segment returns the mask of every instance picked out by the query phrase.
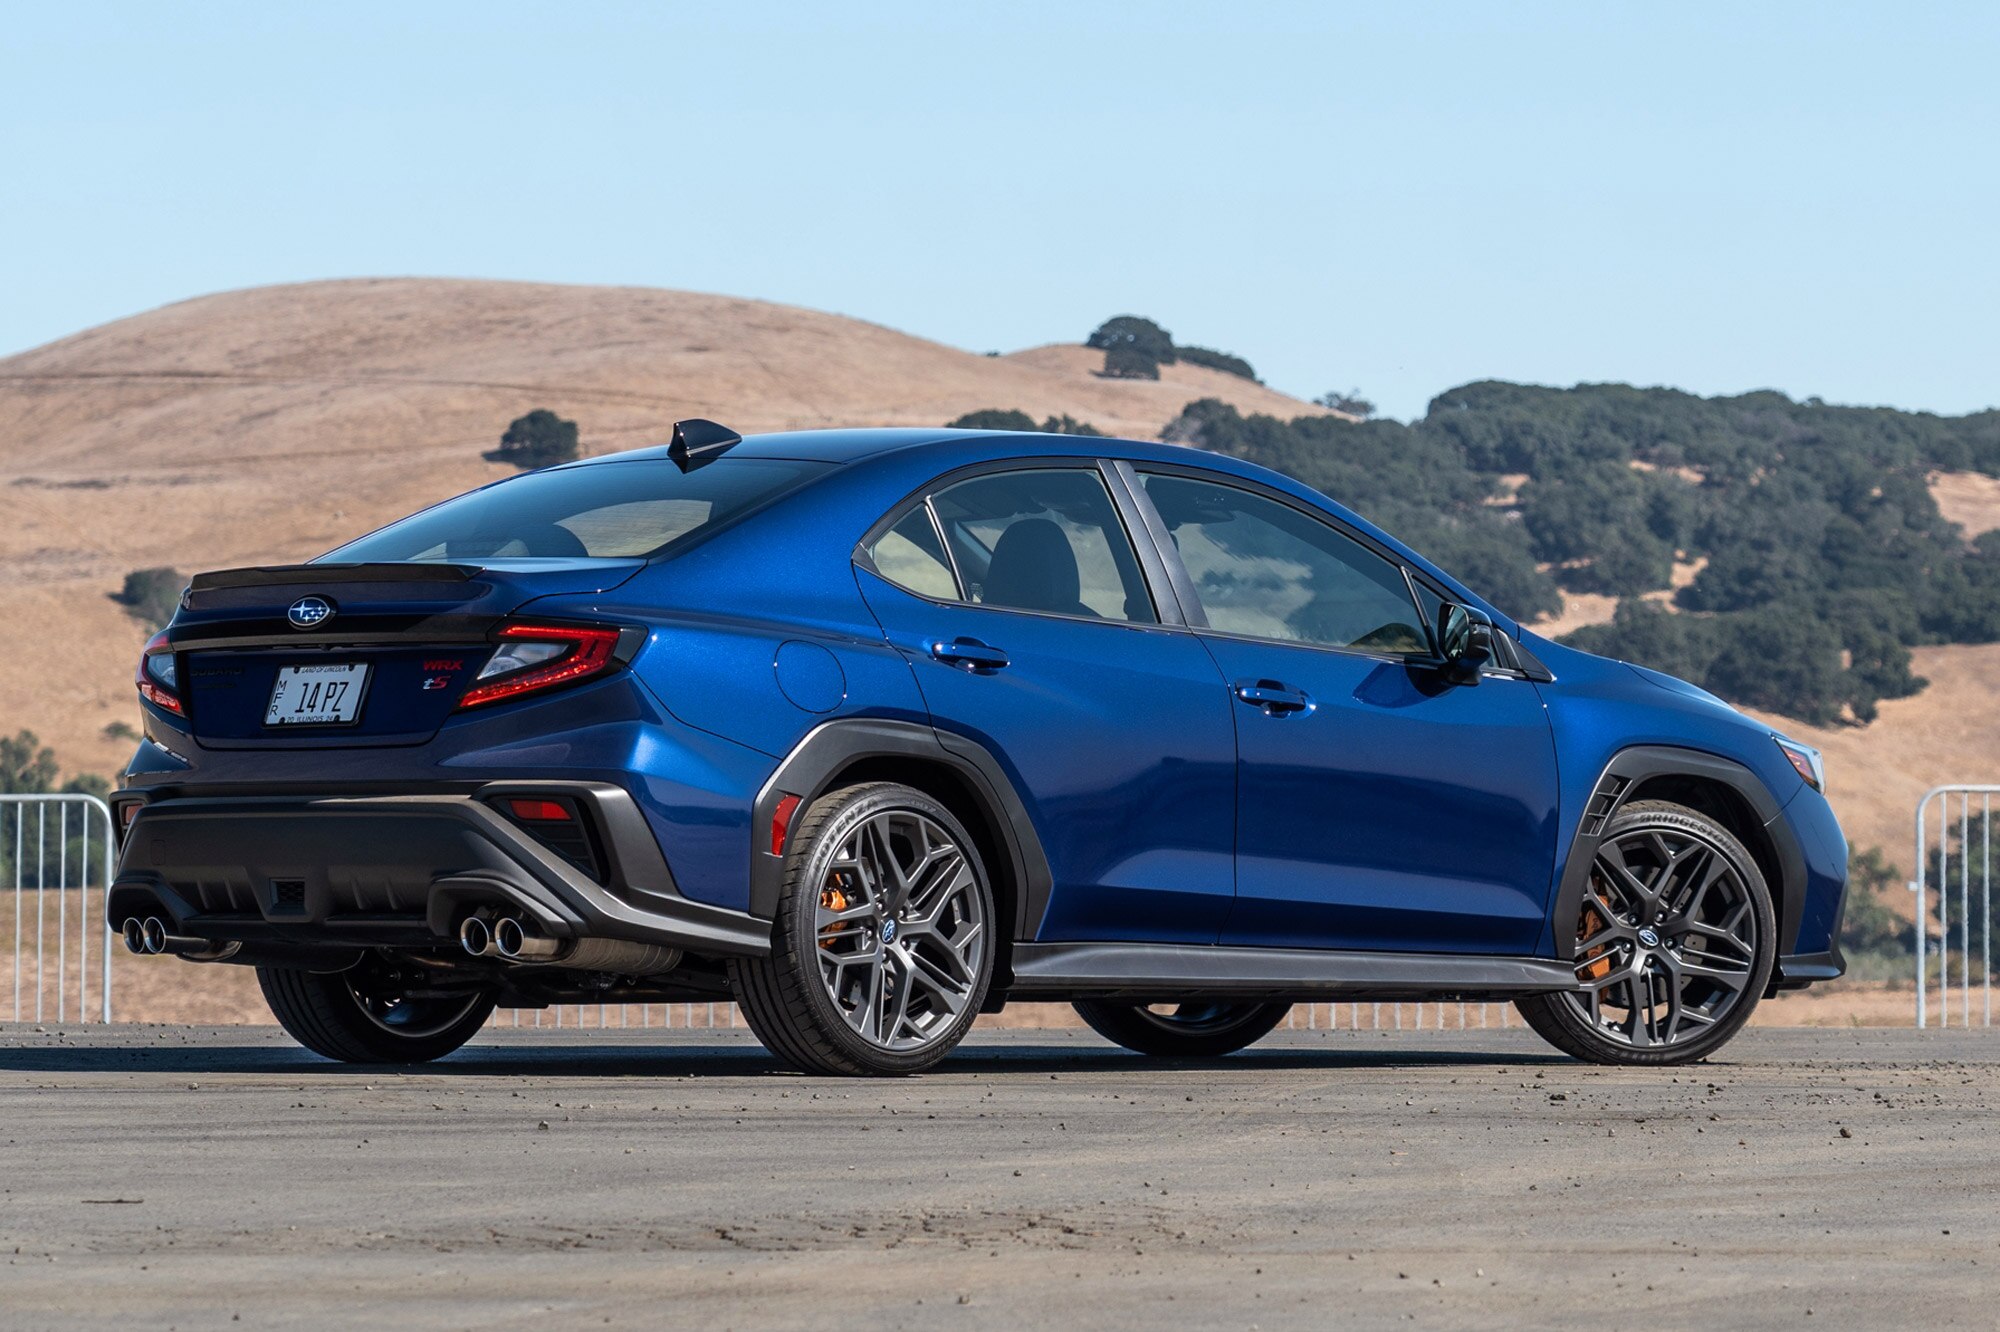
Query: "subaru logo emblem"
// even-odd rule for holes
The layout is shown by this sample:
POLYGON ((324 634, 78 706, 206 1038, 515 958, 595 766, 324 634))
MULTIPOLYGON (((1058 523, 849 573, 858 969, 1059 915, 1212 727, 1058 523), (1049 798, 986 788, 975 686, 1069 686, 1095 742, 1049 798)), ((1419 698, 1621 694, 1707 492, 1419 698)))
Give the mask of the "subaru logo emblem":
POLYGON ((303 630, 315 628, 334 614, 334 608, 327 600, 316 596, 309 596, 294 602, 287 611, 288 622, 295 628, 303 630))
POLYGON ((897 921, 892 918, 883 923, 881 931, 881 939, 884 944, 893 943, 897 935, 897 921))
POLYGON ((1649 926, 1638 931, 1638 939, 1640 943, 1649 948, 1656 948, 1660 946, 1661 938, 1657 931, 1649 926))

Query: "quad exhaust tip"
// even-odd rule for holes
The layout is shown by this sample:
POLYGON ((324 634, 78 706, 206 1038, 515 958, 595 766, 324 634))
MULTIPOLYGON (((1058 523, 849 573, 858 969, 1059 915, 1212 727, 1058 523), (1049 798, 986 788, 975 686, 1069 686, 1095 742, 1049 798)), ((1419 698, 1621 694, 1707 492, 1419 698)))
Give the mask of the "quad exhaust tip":
POLYGON ((468 916, 461 924, 459 930, 459 942, 468 955, 479 957, 495 955, 493 934, 486 921, 478 916, 468 916))
POLYGON ((528 934, 521 921, 513 917, 503 917, 494 923, 492 930, 493 947, 500 957, 510 961, 541 961, 555 956, 562 946, 558 941, 528 934))
POLYGON ((559 941, 531 934, 519 918, 508 916, 490 920, 477 916, 468 916, 460 924, 458 935, 461 946, 468 955, 479 957, 495 957, 512 962, 529 962, 544 961, 557 955, 562 946, 559 941))
MULTIPOLYGON (((208 959, 201 955, 223 948, 222 944, 214 944, 205 938, 189 938, 166 932, 166 923, 157 916, 147 916, 142 920, 136 916, 127 916, 117 931, 124 935, 126 951, 154 958, 166 951, 193 957, 198 963, 208 959)), ((229 948, 233 955, 237 948, 229 948)))

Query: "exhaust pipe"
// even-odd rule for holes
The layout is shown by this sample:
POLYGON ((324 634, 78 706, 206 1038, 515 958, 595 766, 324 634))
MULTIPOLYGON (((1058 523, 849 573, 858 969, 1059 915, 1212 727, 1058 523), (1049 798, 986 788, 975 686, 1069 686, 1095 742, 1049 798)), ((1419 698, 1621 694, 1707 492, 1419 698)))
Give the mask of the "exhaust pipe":
POLYGON ((135 917, 127 917, 121 928, 126 948, 133 953, 149 955, 171 954, 192 962, 222 962, 234 957, 243 947, 241 941, 221 942, 194 936, 182 936, 171 934, 166 923, 158 916, 149 916, 142 921, 135 917))
POLYGON ((519 918, 503 917, 492 925, 493 950, 504 960, 522 965, 557 965, 580 970, 609 972, 634 976, 655 975, 675 968, 682 959, 682 951, 671 947, 611 939, 589 938, 565 942, 529 934, 519 918))
POLYGON ((518 918, 504 917, 495 923, 492 931, 493 945, 499 956, 509 961, 524 962, 538 962, 553 959, 561 949, 560 942, 545 937, 529 935, 518 918))
POLYGON ((493 934, 486 921, 476 916, 469 916, 460 924, 458 937, 461 946, 468 955, 479 957, 496 955, 493 934))

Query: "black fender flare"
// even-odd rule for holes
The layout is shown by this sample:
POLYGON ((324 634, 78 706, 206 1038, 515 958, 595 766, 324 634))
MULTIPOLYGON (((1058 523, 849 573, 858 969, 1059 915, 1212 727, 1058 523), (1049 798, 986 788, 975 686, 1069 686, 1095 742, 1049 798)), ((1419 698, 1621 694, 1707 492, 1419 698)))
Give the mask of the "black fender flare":
POLYGON ((1016 789, 992 754, 976 742, 955 733, 949 748, 934 728, 926 724, 882 719, 841 719, 820 724, 799 741, 760 788, 753 806, 749 907, 753 916, 770 921, 776 914, 783 876, 783 857, 771 854, 767 836, 781 798, 797 794, 804 808, 826 791, 837 773, 860 759, 905 757, 943 766, 954 771, 984 808, 1018 893, 1013 938, 1019 940, 1033 939, 1052 892, 1052 875, 1039 838, 1016 789))
POLYGON ((1795 945, 1803 912, 1806 875, 1804 856, 1796 838, 1782 818, 1783 807, 1758 777, 1744 765, 1703 751, 1667 746, 1635 746, 1614 754, 1599 776, 1573 835, 1551 922, 1557 958, 1574 957, 1575 932, 1591 865, 1604 828, 1632 794, 1648 777, 1685 776, 1714 781, 1733 790, 1752 810, 1770 844, 1781 872, 1781 882, 1769 885, 1776 896, 1779 921, 1777 953, 1784 955, 1795 945))

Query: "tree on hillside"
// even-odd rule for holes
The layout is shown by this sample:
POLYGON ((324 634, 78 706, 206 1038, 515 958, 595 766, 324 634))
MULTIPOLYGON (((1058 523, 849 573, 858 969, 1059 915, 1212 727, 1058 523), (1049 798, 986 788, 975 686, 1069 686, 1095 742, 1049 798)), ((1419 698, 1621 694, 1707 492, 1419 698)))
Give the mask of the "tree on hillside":
POLYGON ((1125 379, 1158 379, 1160 362, 1135 346, 1125 345, 1116 345, 1106 350, 1102 373, 1106 378, 1125 379))
POLYGON ((1084 345, 1105 351, 1103 374, 1109 378, 1158 379, 1160 365, 1175 363, 1177 353, 1170 334, 1150 319, 1127 315, 1108 320, 1091 334, 1084 345))
POLYGON ((1315 404, 1364 419, 1372 416, 1376 409, 1375 404, 1365 398, 1358 387, 1344 392, 1330 391, 1313 400, 1315 404))
POLYGON ((1027 413, 1014 409, 980 409, 966 414, 948 423, 947 428, 995 431, 1022 431, 1097 437, 1103 433, 1088 423, 1080 421, 1066 414, 1048 416, 1039 426, 1027 413))
POLYGON ((1246 359, 1206 347, 1177 345, 1174 350, 1179 361, 1189 364, 1213 369, 1254 382, 1260 382, 1252 366, 1246 359))
POLYGON ((153 630, 164 627, 177 611, 182 594, 188 583, 187 577, 171 567, 153 567, 129 572, 125 575, 121 591, 112 598, 126 607, 129 613, 153 630))
POLYGON ((1045 419, 1040 428, 1045 433, 1071 435, 1085 437, 1102 437, 1104 433, 1089 423, 1078 420, 1066 414, 1053 415, 1045 419))
POLYGON ((23 730, 11 738, 0 737, 0 794, 42 794, 52 791, 58 772, 58 766, 52 751, 40 745, 38 738, 31 732, 23 730))
POLYGON ((483 456, 492 461, 510 463, 524 470, 532 470, 574 461, 579 457, 578 427, 575 422, 561 418, 551 411, 538 408, 510 423, 497 448, 483 456))
POLYGON ((1108 320, 1092 333, 1085 343, 1087 347, 1107 351, 1120 346, 1134 348, 1159 364, 1173 364, 1178 356, 1170 333, 1152 320, 1137 316, 1123 315, 1108 320))
POLYGON ((946 428, 988 431, 1014 431, 1031 432, 1037 429, 1034 419, 1018 409, 989 409, 971 411, 948 423, 946 428))

